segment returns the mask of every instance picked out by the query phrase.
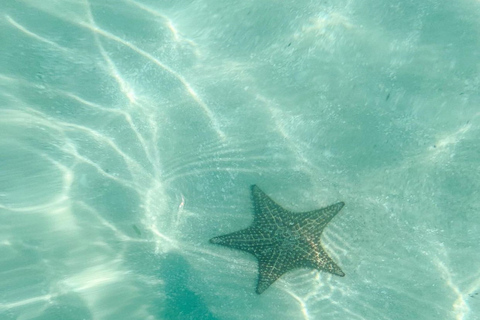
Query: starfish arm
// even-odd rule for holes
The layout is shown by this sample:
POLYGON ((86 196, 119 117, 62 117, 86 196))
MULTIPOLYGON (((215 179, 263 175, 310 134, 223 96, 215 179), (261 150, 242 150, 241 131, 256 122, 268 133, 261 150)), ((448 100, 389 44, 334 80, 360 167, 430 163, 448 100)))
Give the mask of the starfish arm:
POLYGON ((272 242, 267 238, 262 237, 255 228, 250 227, 246 229, 235 232, 228 234, 215 237, 210 239, 210 243, 216 244, 235 249, 255 254, 263 247, 270 244, 272 242))
POLYGON ((281 223, 282 216, 287 212, 288 212, 279 205, 272 199, 267 195, 256 185, 251 185, 251 191, 253 200, 254 210, 254 224, 272 223, 279 224, 281 223))
POLYGON ((285 256, 274 250, 270 252, 258 257, 259 271, 256 293, 260 294, 263 292, 272 284, 286 272, 288 268, 285 267, 285 256))
POLYGON ((307 212, 304 212, 299 215, 303 221, 302 224, 303 225, 302 229, 305 229, 309 231, 319 230, 321 233, 325 227, 338 213, 342 209, 345 204, 344 202, 339 202, 332 205, 320 209, 307 212))
POLYGON ((330 273, 341 277, 345 276, 345 274, 336 263, 332 260, 321 246, 316 246, 314 253, 309 256, 305 262, 305 266, 308 267, 314 268, 318 270, 330 273))

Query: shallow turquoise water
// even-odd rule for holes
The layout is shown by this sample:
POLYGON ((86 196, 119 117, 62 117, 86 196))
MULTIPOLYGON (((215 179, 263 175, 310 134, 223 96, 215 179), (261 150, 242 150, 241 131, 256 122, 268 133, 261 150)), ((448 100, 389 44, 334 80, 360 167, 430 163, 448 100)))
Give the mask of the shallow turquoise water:
POLYGON ((480 93, 480 3, 476 1, 288 1, 105 1, 5 0, 0 5, 0 319, 446 319, 465 320, 480 319, 480 93), (249 186, 256 183, 283 206, 295 211, 312 210, 341 200, 347 204, 322 234, 323 245, 347 275, 343 278, 310 270, 289 272, 260 296, 255 293, 257 266, 252 256, 208 244, 208 239, 246 227, 253 220, 249 186))

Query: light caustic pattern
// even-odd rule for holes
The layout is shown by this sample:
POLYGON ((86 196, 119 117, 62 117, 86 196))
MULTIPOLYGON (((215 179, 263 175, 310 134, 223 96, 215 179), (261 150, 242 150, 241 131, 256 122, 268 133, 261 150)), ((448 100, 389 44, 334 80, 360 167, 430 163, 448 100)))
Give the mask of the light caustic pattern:
MULTIPOLYGON (((50 61, 50 66, 76 64, 79 69, 84 68, 94 76, 60 74, 63 70, 39 70, 32 75, 13 68, 1 73, 0 146, 3 155, 1 179, 0 208, 2 220, 2 296, 0 310, 1 317, 26 318, 69 316, 62 308, 73 310, 85 318, 106 319, 127 317, 138 319, 160 318, 165 311, 150 305, 164 305, 163 279, 152 274, 161 262, 150 262, 148 276, 134 269, 127 259, 133 250, 143 250, 149 256, 175 251, 195 261, 202 255, 219 255, 205 246, 196 246, 181 236, 192 230, 192 223, 201 219, 202 210, 192 211, 182 188, 189 179, 200 186, 202 177, 223 174, 233 178, 239 174, 269 172, 271 168, 261 163, 271 158, 262 155, 246 141, 235 141, 237 133, 227 136, 216 114, 187 78, 161 59, 162 55, 141 47, 124 35, 109 31, 96 23, 94 6, 88 1, 64 3, 59 7, 52 3, 36 3, 27 1, 19 5, 57 23, 60 36, 62 24, 80 35, 92 52, 82 52, 82 47, 63 42, 50 32, 43 32, 17 12, 3 14, 2 24, 12 36, 31 48, 26 54, 38 59, 35 64, 45 58, 50 61), (120 57, 111 51, 134 56, 155 78, 144 81, 126 73, 120 57), (81 88, 105 85, 105 93, 96 100, 81 88), (158 94, 148 94, 145 83, 157 81, 158 94), (183 130, 191 130, 191 137, 182 138, 183 130), (258 164, 253 168, 247 165, 250 160, 258 164), (175 95, 163 94, 165 90, 175 91, 175 95), (64 83, 78 76, 78 82, 64 83), (169 87, 163 90, 162 80, 169 87)), ((183 36, 176 28, 173 20, 157 10, 133 1, 126 1, 122 5, 144 14, 143 18, 153 22, 161 31, 164 49, 189 54, 195 59, 201 59, 196 43, 183 36)))
MULTIPOLYGON (((374 44, 352 8, 340 1, 337 7, 313 7, 305 10, 306 2, 294 10, 272 3, 276 10, 258 10, 258 37, 237 32, 233 42, 254 43, 261 49, 236 54, 225 45, 212 49, 224 40, 222 33, 236 23, 243 28, 241 14, 254 19, 247 9, 224 8, 216 2, 195 1, 159 8, 156 1, 46 1, 20 0, 0 8, 1 55, 0 68, 0 319, 54 319, 76 315, 85 319, 170 319, 186 299, 204 316, 243 320, 247 309, 251 319, 399 319, 406 318, 470 320, 479 306, 472 303, 480 290, 480 268, 464 267, 460 261, 471 256, 474 265, 480 261, 472 255, 480 241, 472 212, 480 208, 478 201, 459 193, 452 195, 445 181, 459 184, 460 189, 480 181, 479 173, 461 165, 479 166, 472 160, 477 146, 479 111, 468 113, 468 122, 435 123, 418 125, 416 110, 402 114, 403 123, 396 120, 406 101, 416 101, 399 82, 391 97, 393 116, 367 94, 371 66, 355 60, 362 50, 335 60, 345 38, 361 47, 364 43, 388 57, 397 42, 407 49, 416 36, 374 44), (210 237, 244 228, 252 221, 248 185, 258 183, 293 211, 306 211, 338 200, 347 203, 341 214, 322 236, 322 242, 347 275, 340 279, 315 271, 297 270, 278 280, 260 301, 252 289, 257 271, 254 260, 207 244, 210 237), (360 102, 343 78, 355 74, 355 84, 365 72, 360 102), (264 13, 279 14, 277 23, 271 29, 264 13), (448 212, 459 212, 472 222, 468 227, 448 212), (371 102, 363 112, 356 112, 365 98, 371 102), (188 22, 196 12, 204 14, 193 23, 188 22), (379 157, 372 145, 385 147, 379 157), (168 269, 169 261, 186 261, 168 269), (334 82, 337 72, 342 80, 334 82)), ((401 72, 406 60, 397 51, 391 63, 380 59, 378 69, 389 73, 401 72)), ((419 97, 422 107, 437 104, 419 97)), ((398 34, 376 36, 384 42, 398 34)))

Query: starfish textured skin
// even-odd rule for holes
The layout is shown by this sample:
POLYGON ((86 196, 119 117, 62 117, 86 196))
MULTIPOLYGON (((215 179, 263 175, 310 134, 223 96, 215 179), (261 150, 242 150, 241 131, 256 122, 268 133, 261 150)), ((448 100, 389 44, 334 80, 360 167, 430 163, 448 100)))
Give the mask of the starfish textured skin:
POLYGON ((344 207, 344 202, 339 202, 321 209, 305 212, 296 213, 285 209, 276 203, 254 184, 251 188, 254 207, 254 221, 248 228, 210 239, 211 243, 251 253, 257 258, 259 275, 256 290, 257 294, 261 294, 274 282, 285 273, 293 269, 302 268, 315 269, 343 277, 345 275, 338 265, 327 255, 320 242, 320 237, 328 222, 344 207))

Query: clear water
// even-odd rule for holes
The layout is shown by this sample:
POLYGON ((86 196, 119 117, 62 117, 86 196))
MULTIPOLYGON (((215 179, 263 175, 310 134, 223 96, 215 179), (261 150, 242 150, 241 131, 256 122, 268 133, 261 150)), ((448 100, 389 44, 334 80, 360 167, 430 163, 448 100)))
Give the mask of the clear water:
POLYGON ((405 0, 330 1, 110 0, 3 0, 0 4, 0 319, 8 319, 373 319, 480 319, 480 18, 480 1, 405 0), (285 275, 260 296, 255 293, 257 267, 253 256, 208 244, 210 238, 246 227, 252 220, 249 186, 255 183, 286 208, 298 211, 312 210, 341 200, 347 204, 322 235, 324 247, 347 275, 343 278, 310 270, 298 270, 285 275))

